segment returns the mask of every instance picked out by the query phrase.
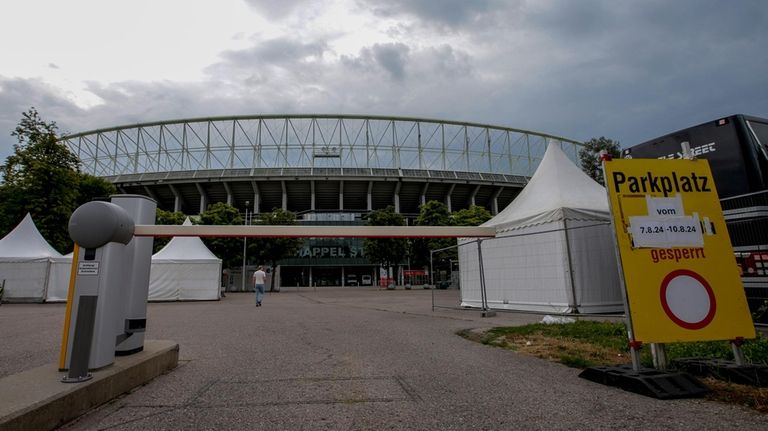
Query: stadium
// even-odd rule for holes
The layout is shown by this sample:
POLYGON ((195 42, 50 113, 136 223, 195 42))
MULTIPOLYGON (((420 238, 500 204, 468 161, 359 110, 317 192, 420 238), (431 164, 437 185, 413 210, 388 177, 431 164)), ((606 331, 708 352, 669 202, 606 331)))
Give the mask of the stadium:
MULTIPOLYGON (((254 217, 279 207, 296 213, 301 223, 320 224, 359 224, 366 213, 392 205, 410 221, 419 213, 419 205, 432 200, 444 202, 452 212, 478 204, 495 214, 511 202, 531 177, 549 144, 557 144, 576 162, 580 142, 554 135, 492 125, 416 118, 346 115, 261 115, 187 119, 136 124, 101 129, 63 136, 62 141, 81 159, 82 171, 111 181, 120 193, 139 194, 153 198, 161 209, 197 215, 214 202, 225 202, 254 217)), ((330 240, 309 239, 296 257, 282 261, 281 283, 286 286, 361 285, 376 283, 378 269, 362 256, 361 240, 348 239, 330 240)))

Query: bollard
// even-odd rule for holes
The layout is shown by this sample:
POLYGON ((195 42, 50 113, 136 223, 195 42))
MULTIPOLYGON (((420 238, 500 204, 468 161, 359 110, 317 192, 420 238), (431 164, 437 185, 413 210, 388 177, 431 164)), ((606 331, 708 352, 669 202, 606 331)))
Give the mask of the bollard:
MULTIPOLYGON (((153 237, 134 237, 132 241, 126 245, 126 258, 125 267, 129 269, 126 273, 125 286, 127 296, 125 306, 124 318, 122 322, 118 321, 117 332, 117 344, 115 348, 116 355, 123 356, 142 351, 144 346, 144 333, 146 329, 146 314, 151 262, 153 237)), ((157 205, 154 200, 140 195, 127 195, 115 195, 111 197, 111 202, 123 208, 133 219, 135 224, 150 225, 155 223, 157 205)))
POLYGON ((127 291, 124 282, 127 269, 125 268, 126 246, 133 238, 134 222, 124 209, 114 204, 100 201, 93 201, 82 205, 71 216, 69 226, 70 235, 81 250, 75 266, 75 281, 73 299, 67 319, 76 323, 69 326, 66 349, 62 354, 68 374, 61 381, 68 383, 82 382, 91 378, 87 370, 101 368, 114 362, 116 329, 125 314, 125 301, 127 291))

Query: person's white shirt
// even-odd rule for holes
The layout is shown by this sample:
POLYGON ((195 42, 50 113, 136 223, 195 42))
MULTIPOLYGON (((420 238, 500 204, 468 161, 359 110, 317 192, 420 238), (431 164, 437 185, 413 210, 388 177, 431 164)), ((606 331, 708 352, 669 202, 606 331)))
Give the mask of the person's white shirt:
POLYGON ((265 284, 266 274, 263 270, 256 270, 258 271, 254 272, 253 277, 254 284, 265 284))

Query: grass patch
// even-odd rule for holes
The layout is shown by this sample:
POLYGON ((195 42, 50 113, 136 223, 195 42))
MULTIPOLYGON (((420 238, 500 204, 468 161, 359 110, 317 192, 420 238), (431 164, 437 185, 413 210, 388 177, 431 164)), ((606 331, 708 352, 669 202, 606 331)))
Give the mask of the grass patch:
POLYGON ((541 323, 517 327, 505 327, 493 328, 486 333, 491 340, 499 338, 538 335, 563 339, 568 339, 581 341, 607 348, 619 350, 627 346, 626 326, 622 323, 586 321, 577 321, 571 324, 545 324, 541 323))
POLYGON ((575 368, 587 368, 593 366, 592 362, 583 358, 579 356, 565 355, 561 355, 558 361, 567 366, 575 368))
MULTIPOLYGON (((563 364, 567 366, 581 369, 590 367, 631 363, 628 346, 626 325, 622 322, 602 322, 581 320, 571 324, 537 324, 515 327, 499 327, 483 331, 459 331, 460 336, 488 345, 505 348, 563 364)), ((714 391, 707 397, 712 400, 743 405, 768 414, 768 388, 757 388, 720 381, 713 378, 706 378, 701 380, 714 391)), ((712 342, 669 343, 665 346, 668 359, 691 357, 733 360, 733 355, 729 343, 724 341, 712 342)), ((742 348, 748 363, 768 365, 768 337, 759 335, 755 340, 746 340, 742 348)), ((644 366, 653 366, 649 347, 644 347, 641 351, 641 361, 644 366)))

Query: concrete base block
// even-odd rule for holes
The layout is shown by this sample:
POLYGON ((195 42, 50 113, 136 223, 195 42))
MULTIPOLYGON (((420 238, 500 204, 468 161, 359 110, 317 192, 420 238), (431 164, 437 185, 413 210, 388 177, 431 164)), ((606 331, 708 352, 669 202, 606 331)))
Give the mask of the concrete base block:
POLYGON ((93 379, 80 383, 64 383, 60 380, 67 374, 58 370, 58 364, 50 364, 9 376, 0 379, 0 430, 50 430, 58 427, 136 387, 148 382, 178 365, 179 346, 176 342, 165 340, 146 340, 143 351, 130 356, 116 357, 114 364, 93 372, 93 379))

